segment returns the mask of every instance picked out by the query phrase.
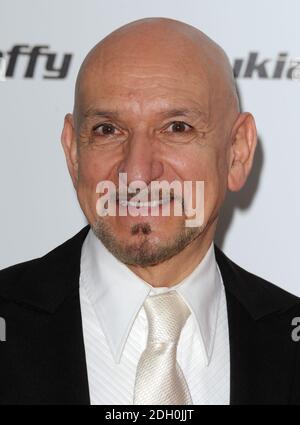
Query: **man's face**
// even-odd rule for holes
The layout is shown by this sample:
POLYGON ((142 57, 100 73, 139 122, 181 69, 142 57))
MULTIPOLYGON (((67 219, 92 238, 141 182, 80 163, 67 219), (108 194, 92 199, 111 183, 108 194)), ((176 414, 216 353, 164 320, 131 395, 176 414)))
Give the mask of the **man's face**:
MULTIPOLYGON (((228 167, 228 139, 231 128, 215 109, 209 81, 200 65, 191 59, 184 62, 172 54, 163 57, 155 52, 141 59, 138 52, 123 52, 117 49, 111 54, 108 50, 89 72, 80 88, 80 105, 76 125, 78 167, 76 185, 79 202, 89 222, 107 247, 125 263, 145 266, 158 263, 176 254, 192 241, 202 237, 215 223, 219 208, 226 192, 228 167), (140 179, 148 185, 153 181, 194 181, 204 181, 204 222, 201 227, 189 228, 185 226, 186 215, 175 216, 171 209, 171 216, 146 216, 118 215, 101 217, 97 214, 96 205, 99 198, 96 188, 99 182, 109 180, 118 187, 120 173, 127 173, 127 184, 140 179)), ((193 184, 193 200, 197 196, 193 184)))

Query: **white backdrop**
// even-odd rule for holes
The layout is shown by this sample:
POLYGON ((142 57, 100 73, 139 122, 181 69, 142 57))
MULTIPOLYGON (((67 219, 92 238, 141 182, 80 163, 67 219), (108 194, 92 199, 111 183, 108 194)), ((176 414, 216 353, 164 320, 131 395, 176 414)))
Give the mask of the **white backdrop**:
MULTIPOLYGON (((300 296, 298 272, 298 248, 300 205, 298 186, 300 179, 299 101, 300 81, 295 71, 293 80, 286 75, 291 61, 300 60, 299 42, 300 38, 300 0, 279 1, 269 0, 187 0, 183 2, 178 0, 113 0, 109 2, 102 0, 0 0, 0 50, 3 58, 16 45, 27 45, 17 59, 13 75, 0 82, 0 132, 1 136, 0 169, 1 208, 0 213, 0 268, 42 255, 75 233, 86 223, 78 205, 65 164, 60 141, 60 135, 64 114, 72 109, 74 80, 80 64, 87 51, 98 41, 114 29, 130 21, 144 17, 163 16, 181 20, 198 27, 223 46, 232 62, 242 66, 237 80, 244 110, 252 111, 256 119, 260 140, 252 177, 246 187, 238 194, 230 195, 225 206, 217 240, 227 254, 240 265, 259 275, 300 296), (65 55, 73 54, 65 78, 42 78, 57 76, 58 72, 46 70, 46 53, 56 53, 54 66, 59 68, 65 55), (49 46, 40 50, 33 76, 25 78, 23 74, 28 73, 29 54, 35 46, 49 46), (260 67, 256 71, 248 60, 251 51, 260 67), (276 64, 279 53, 282 61, 276 64)), ((2 57, 0 65, 6 64, 2 57)))

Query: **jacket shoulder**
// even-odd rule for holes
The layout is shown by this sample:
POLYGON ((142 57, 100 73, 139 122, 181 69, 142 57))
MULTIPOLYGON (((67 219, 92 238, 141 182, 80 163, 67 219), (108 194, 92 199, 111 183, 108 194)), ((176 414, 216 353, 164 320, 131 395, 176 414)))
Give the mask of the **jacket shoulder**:
POLYGON ((42 256, 29 260, 12 265, 0 270, 0 283, 8 281, 14 281, 18 280, 23 273, 40 266, 45 265, 50 261, 54 259, 62 253, 73 245, 80 236, 80 234, 87 228, 84 228, 78 233, 54 248, 42 256))
POLYGON ((89 226, 86 226, 74 236, 70 238, 44 255, 40 257, 13 265, 3 269, 0 272, 0 297, 12 300, 21 300, 25 301, 26 296, 29 298, 35 291, 35 295, 40 292, 52 288, 60 282, 64 282, 71 277, 72 273, 79 272, 79 265, 81 249, 82 244, 89 230, 89 226))
POLYGON ((226 256, 219 248, 215 246, 216 259, 219 266, 225 288, 229 292, 233 295, 251 312, 253 316, 258 318, 275 311, 284 311, 293 307, 300 308, 300 298, 277 285, 259 276, 252 273, 238 265, 226 256))

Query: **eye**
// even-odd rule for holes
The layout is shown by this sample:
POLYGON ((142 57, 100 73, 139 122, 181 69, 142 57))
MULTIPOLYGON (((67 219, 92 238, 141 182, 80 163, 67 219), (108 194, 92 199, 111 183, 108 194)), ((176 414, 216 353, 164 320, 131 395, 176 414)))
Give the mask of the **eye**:
POLYGON ((96 126, 93 130, 96 135, 105 136, 113 135, 117 135, 121 134, 120 130, 119 130, 113 125, 109 123, 103 123, 103 124, 96 126))
POLYGON ((177 133, 181 133, 186 132, 192 129, 192 127, 184 122, 180 121, 175 121, 168 126, 166 130, 168 132, 177 133))

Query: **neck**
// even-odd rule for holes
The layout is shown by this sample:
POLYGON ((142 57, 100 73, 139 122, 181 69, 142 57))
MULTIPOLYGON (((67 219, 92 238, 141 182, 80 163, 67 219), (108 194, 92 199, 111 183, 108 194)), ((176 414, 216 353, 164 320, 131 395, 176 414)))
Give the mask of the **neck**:
POLYGON ((171 287, 177 284, 192 273, 192 272, 201 262, 208 250, 213 240, 215 226, 212 226, 205 234, 201 234, 179 253, 168 260, 156 265, 147 267, 135 266, 128 266, 135 274, 154 287, 171 287))

